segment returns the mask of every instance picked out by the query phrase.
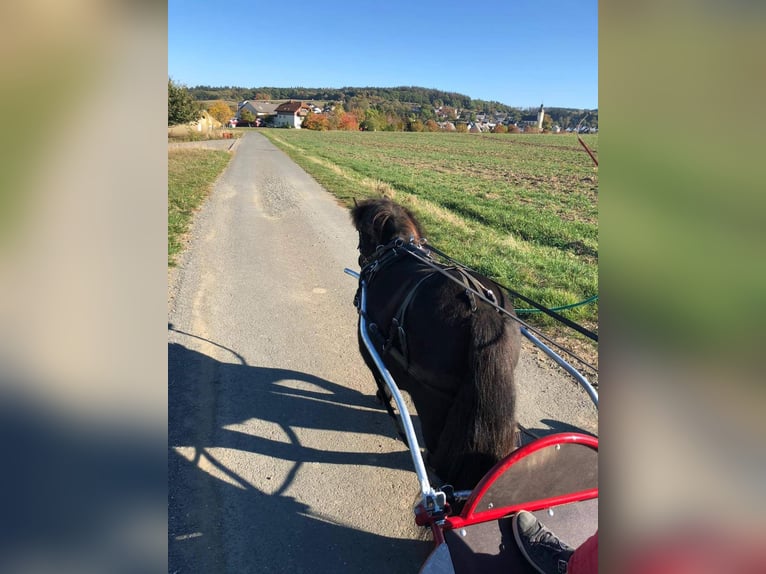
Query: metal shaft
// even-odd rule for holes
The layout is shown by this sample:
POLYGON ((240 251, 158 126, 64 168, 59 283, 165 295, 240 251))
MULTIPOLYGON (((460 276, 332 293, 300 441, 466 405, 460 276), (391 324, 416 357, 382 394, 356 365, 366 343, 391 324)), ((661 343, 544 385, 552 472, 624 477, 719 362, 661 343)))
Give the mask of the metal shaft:
MULTIPOLYGON (((384 379, 389 390, 396 404, 409 446, 411 455, 423 497, 423 501, 427 509, 435 504, 439 505, 441 501, 437 499, 437 494, 430 484, 412 421, 405 403, 400 391, 372 343, 367 330, 366 311, 366 281, 360 280, 360 315, 359 328, 361 337, 377 368, 384 379)), ((359 278, 359 274, 349 269, 344 269, 347 274, 359 278)))
POLYGON ((591 384, 584 376, 561 357, 526 329, 522 327, 520 332, 525 336, 533 343, 542 350, 567 372, 586 390, 598 410, 598 393, 591 384))

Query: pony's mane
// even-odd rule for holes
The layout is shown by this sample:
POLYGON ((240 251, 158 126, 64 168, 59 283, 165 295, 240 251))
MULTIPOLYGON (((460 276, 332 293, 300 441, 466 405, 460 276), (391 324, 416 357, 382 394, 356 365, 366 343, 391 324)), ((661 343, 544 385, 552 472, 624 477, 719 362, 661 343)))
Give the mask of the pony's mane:
POLYGON ((365 200, 359 203, 351 210, 351 215, 354 226, 361 233, 369 236, 381 244, 387 242, 398 237, 409 240, 410 236, 419 241, 423 236, 422 228, 413 214, 406 208, 386 198, 365 200))

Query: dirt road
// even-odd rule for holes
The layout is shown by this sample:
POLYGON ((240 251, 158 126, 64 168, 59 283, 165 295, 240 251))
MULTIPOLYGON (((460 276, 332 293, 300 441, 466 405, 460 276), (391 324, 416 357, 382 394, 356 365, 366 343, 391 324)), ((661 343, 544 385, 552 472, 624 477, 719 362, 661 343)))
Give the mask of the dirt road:
MULTIPOLYGON (((356 236, 345 210, 311 178, 258 133, 250 132, 237 145, 235 155, 194 224, 191 242, 171 280, 169 322, 169 571, 178 573, 313 572, 416 572, 430 549, 430 543, 418 540, 411 511, 418 487, 407 450, 395 438, 392 422, 373 399, 374 384, 356 348, 355 281, 343 273, 343 267, 356 268, 356 236)), ((521 364, 519 405, 523 424, 543 431, 572 425, 596 432, 596 415, 585 394, 547 366, 540 366, 530 354, 521 364)))

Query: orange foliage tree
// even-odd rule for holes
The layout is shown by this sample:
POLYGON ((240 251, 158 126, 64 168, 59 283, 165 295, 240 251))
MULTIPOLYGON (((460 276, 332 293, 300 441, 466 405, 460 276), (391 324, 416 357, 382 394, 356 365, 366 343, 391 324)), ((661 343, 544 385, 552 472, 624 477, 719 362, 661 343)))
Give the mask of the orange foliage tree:
POLYGON ((352 113, 348 112, 340 112, 338 119, 338 129, 346 131, 359 131, 359 122, 356 115, 352 113))
POLYGON ((302 128, 320 131, 325 131, 329 129, 329 118, 324 114, 316 114, 310 111, 303 120, 302 124, 302 128))

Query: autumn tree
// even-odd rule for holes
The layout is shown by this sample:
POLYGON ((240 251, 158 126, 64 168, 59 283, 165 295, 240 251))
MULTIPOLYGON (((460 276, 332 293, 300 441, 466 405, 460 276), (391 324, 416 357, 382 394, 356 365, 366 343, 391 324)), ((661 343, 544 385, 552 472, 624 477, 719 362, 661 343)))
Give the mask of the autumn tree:
POLYGON ((431 132, 435 132, 439 131, 439 127, 436 121, 432 119, 430 119, 425 122, 424 127, 425 131, 431 132))
POLYGON ((168 81, 168 126, 178 125, 193 122, 200 118, 202 112, 198 103, 194 101, 189 91, 185 86, 174 83, 170 78, 168 81))
POLYGON ((463 122, 458 122, 455 124, 456 132, 463 133, 467 133, 468 129, 467 123, 463 122))
POLYGON ((338 103, 334 105, 332 111, 328 114, 329 129, 334 130, 340 129, 341 121, 346 112, 345 111, 342 103, 338 101, 338 103))
POLYGON ((261 92, 256 92, 255 95, 254 99, 257 100, 270 100, 271 98, 269 93, 261 92))
POLYGON ((359 123, 356 115, 352 113, 348 112, 342 112, 339 118, 338 129, 346 131, 359 131, 359 123))
POLYGON ((517 125, 513 124, 510 124, 507 129, 508 133, 520 133, 520 130, 517 125))
POLYGON ((234 114, 234 112, 231 107, 222 100, 217 100, 208 109, 209 114, 215 119, 223 124, 227 123, 234 114))
POLYGON ((493 133, 507 133, 508 129, 505 125, 501 124, 497 124, 493 129, 493 133))
POLYGON ((423 122, 418 119, 410 120, 408 121, 407 130, 413 132, 424 132, 424 126, 423 122))
POLYGON ((319 131, 325 131, 329 129, 329 121, 327 115, 323 114, 318 114, 311 112, 309 112, 304 119, 302 123, 302 128, 319 131))
POLYGON ((542 125, 542 129, 545 131, 550 131, 553 125, 553 121, 551 117, 548 113, 544 113, 542 125))

